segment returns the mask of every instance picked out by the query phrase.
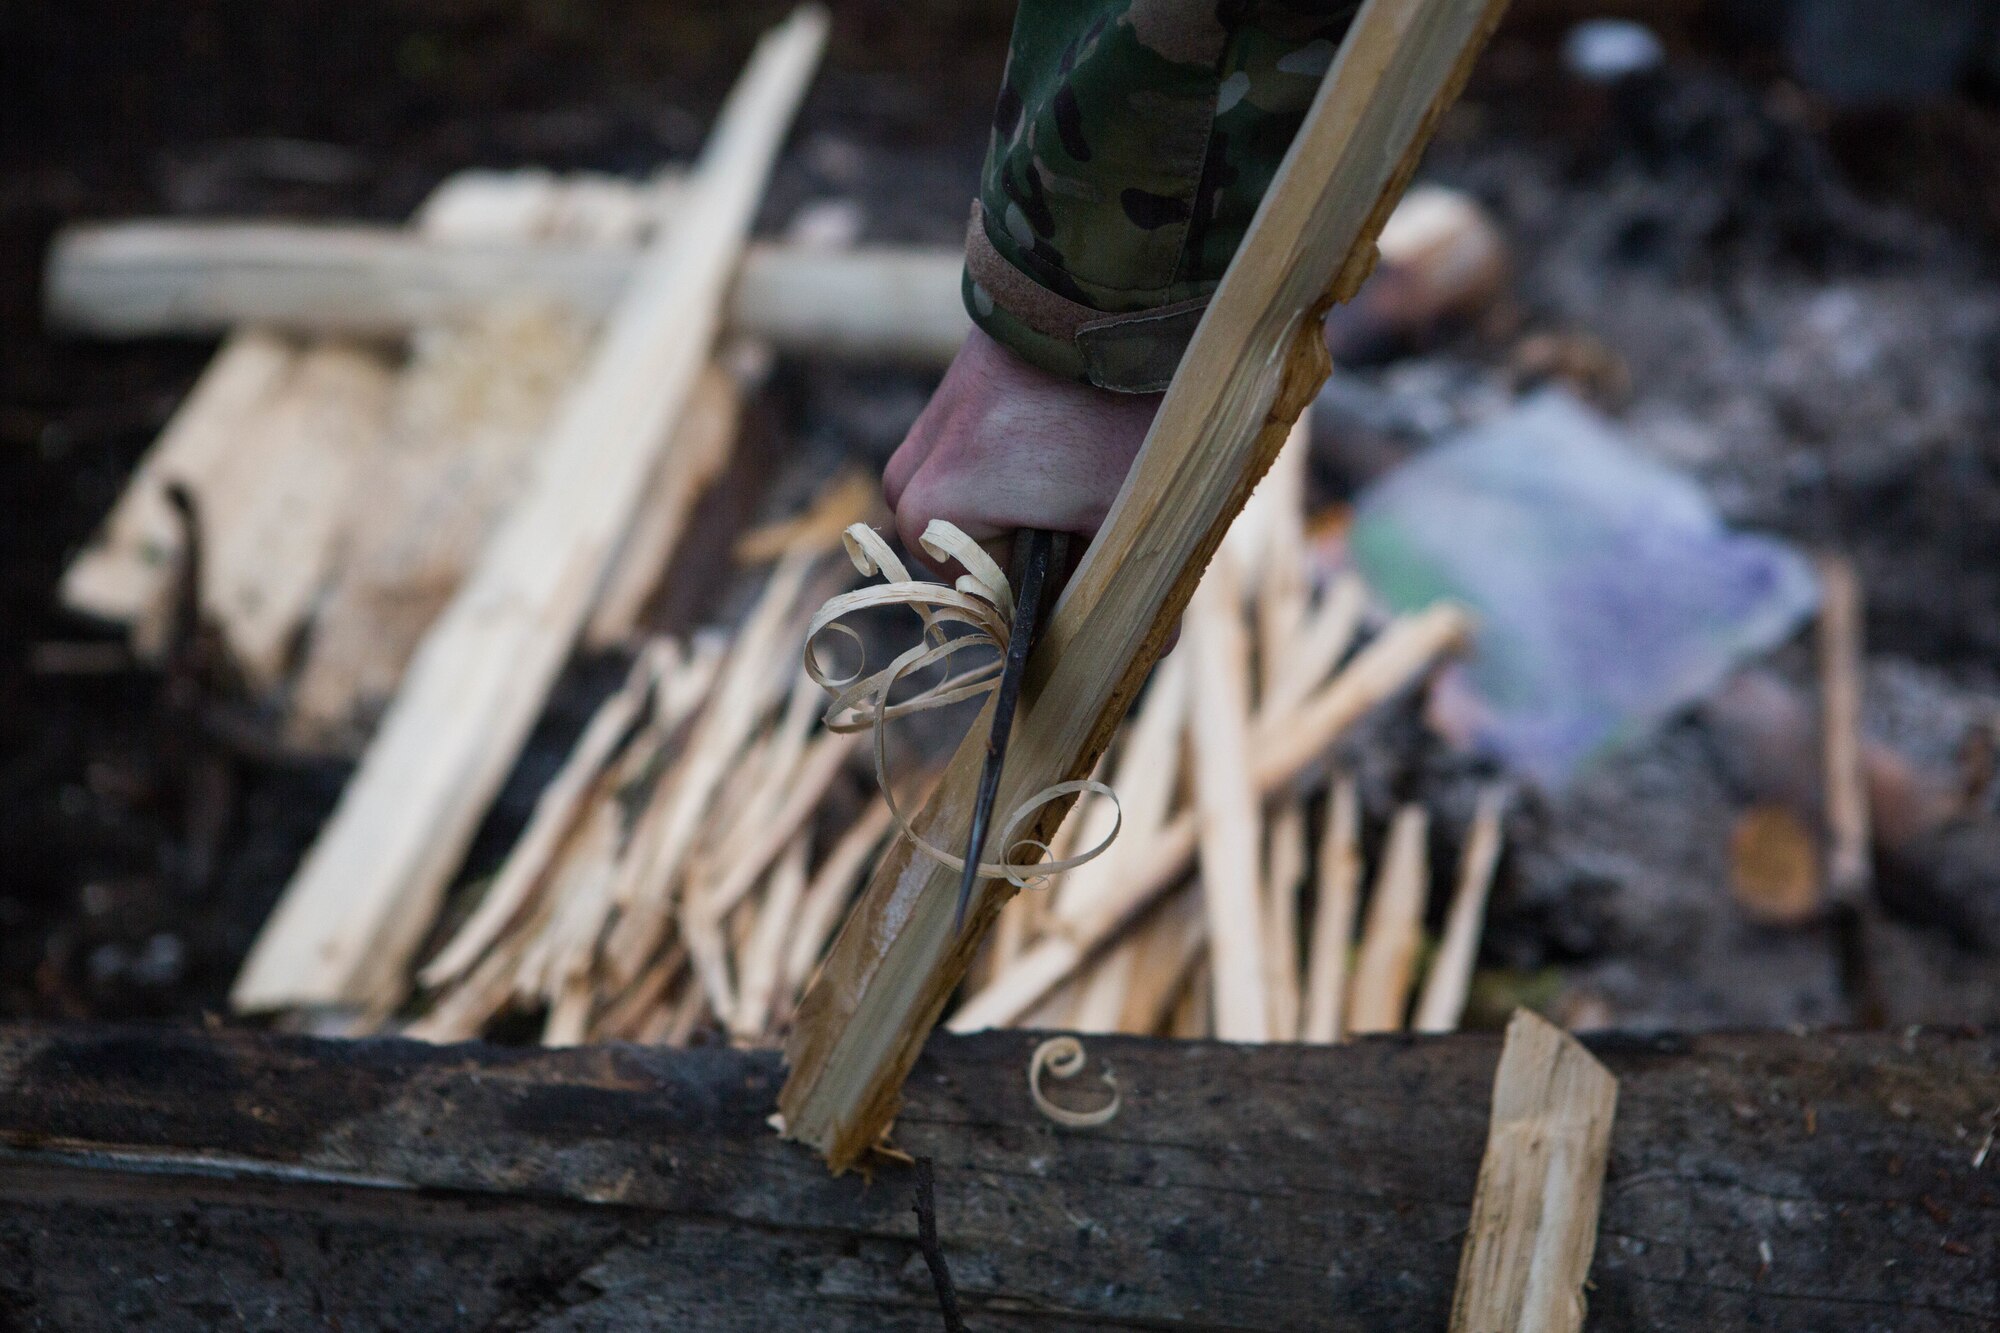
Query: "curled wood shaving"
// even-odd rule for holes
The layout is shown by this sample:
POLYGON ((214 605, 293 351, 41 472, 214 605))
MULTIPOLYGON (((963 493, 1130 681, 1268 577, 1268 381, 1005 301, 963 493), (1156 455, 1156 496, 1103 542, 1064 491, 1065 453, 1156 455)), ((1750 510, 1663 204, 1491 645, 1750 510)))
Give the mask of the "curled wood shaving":
MULTIPOLYGON (((864 576, 884 576, 886 583, 834 596, 813 617, 805 637, 804 670, 832 697, 823 719, 833 732, 873 731, 876 778, 895 826, 918 850, 952 870, 964 868, 964 858, 923 839, 896 803, 887 771, 885 724, 893 719, 983 697, 997 688, 1011 628, 1013 598, 1007 578, 978 544, 952 524, 933 520, 920 541, 926 554, 941 564, 956 562, 969 571, 953 585, 915 579, 882 537, 865 524, 850 525, 842 538, 850 559, 864 576), (842 619, 861 611, 890 606, 907 607, 923 625, 920 640, 878 671, 869 672, 864 639, 842 619), (859 660, 851 673, 841 674, 823 657, 823 635, 847 641, 859 660), (942 679, 905 699, 891 700, 905 677, 935 667, 945 672, 942 679), (951 658, 983 650, 988 659, 953 674, 951 658), (951 633, 955 625, 971 631, 951 633)), ((979 863, 982 876, 1004 878, 1019 888, 1030 887, 1101 856, 1117 836, 1118 822, 1097 845, 1065 858, 1052 858, 1048 843, 1014 835, 1044 807, 1074 794, 1096 793, 1116 804, 1116 794, 1102 782, 1081 780, 1053 784, 1036 792, 1010 810, 993 845, 1003 850, 999 860, 979 863)))
POLYGON ((1033 1052, 1028 1071, 1028 1082, 1031 1098, 1037 1110, 1055 1123, 1072 1128, 1086 1128, 1104 1125, 1117 1115, 1122 1105, 1122 1096, 1115 1077, 1107 1065, 1101 1076, 1102 1082, 1112 1090, 1110 1100, 1099 1108, 1089 1111, 1074 1110, 1060 1106, 1048 1098, 1041 1086, 1044 1072, 1058 1080, 1068 1080, 1080 1074, 1087 1063, 1083 1044, 1074 1036, 1059 1036, 1042 1042, 1033 1052))

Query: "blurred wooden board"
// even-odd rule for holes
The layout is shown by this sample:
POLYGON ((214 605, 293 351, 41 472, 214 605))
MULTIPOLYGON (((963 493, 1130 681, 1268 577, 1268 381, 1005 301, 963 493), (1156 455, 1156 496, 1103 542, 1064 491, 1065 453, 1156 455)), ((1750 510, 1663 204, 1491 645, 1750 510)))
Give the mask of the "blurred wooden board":
MULTIPOLYGON (((244 1032, 14 1027, 0 1039, 0 1326, 180 1330, 221 1326, 387 1328, 936 1330, 940 1320, 915 1244, 907 1168, 833 1179, 813 1153, 779 1141, 766 1124, 781 1076, 775 1054, 606 1047, 555 1052, 293 1039, 244 1032)), ((1125 1108, 1101 1131, 1060 1131, 1030 1109, 1024 1075, 1034 1034, 934 1037, 911 1078, 896 1145, 936 1158, 941 1235, 973 1328, 1022 1331, 1118 1327, 1257 1330, 1444 1329, 1481 1155, 1499 1043, 1493 1035, 1366 1039, 1341 1047, 1256 1047, 1091 1038, 1089 1056, 1116 1068, 1125 1108)), ((2000 1036, 1929 1033, 1590 1040, 1621 1086, 1587 1325, 1594 1330, 1960 1333, 2000 1320, 2000 1148, 1973 1166, 2000 1101, 2000 1036)))

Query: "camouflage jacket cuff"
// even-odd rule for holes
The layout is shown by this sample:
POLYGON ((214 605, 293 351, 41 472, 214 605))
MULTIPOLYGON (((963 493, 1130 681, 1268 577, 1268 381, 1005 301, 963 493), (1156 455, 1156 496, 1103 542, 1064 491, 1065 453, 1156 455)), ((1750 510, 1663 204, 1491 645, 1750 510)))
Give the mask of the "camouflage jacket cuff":
POLYGON ((1020 0, 967 248, 966 300, 971 315, 989 334, 1034 363, 1079 381, 1135 392, 1163 389, 1276 172, 1352 21, 1356 0, 1020 0))
POLYGON ((1207 304, 1207 295, 1141 311, 1111 314, 1074 301, 1040 284, 1003 256, 990 240, 981 206, 975 201, 967 234, 963 295, 968 313, 983 331, 1027 361, 1068 379, 1124 393, 1158 393, 1166 389, 1207 304))

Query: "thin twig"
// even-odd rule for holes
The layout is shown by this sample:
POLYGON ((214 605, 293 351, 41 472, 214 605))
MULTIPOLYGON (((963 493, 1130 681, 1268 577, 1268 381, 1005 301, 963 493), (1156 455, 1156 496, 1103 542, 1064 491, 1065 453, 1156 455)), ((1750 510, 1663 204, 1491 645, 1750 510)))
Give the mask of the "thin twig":
POLYGON ((936 1220, 934 1169, 933 1160, 925 1155, 915 1158, 915 1188, 914 1209, 918 1223, 918 1239, 920 1248, 931 1274, 943 1317, 946 1333, 969 1333, 960 1312, 958 1296, 939 1241, 936 1220))

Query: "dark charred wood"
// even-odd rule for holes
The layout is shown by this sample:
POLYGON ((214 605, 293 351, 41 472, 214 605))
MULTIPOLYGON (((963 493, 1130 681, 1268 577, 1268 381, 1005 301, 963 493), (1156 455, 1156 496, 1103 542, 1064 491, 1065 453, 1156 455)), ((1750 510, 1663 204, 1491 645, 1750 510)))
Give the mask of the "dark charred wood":
MULTIPOLYGON (((908 1167, 884 1162, 875 1180, 829 1178, 813 1153, 779 1141, 766 1123, 782 1075, 774 1055, 613 1047, 551 1052, 160 1030, 0 1027, 0 1328, 935 1330, 939 1309, 917 1241, 908 1167)), ((909 1084, 897 1145, 935 1159, 940 1223, 968 1325, 975 1330, 1161 1328, 1245 1330, 1443 1328, 1481 1151, 1496 1039, 1368 1040, 1341 1048, 1249 1047, 1094 1039, 1089 1052, 1116 1067, 1125 1108, 1101 1130, 1062 1130, 1031 1109, 1025 1076, 1033 1035, 935 1038, 909 1084)), ((1593 1330, 1972 1331, 2000 1322, 2000 1146, 1974 1164, 2000 1113, 2000 1039, 1967 1032, 1896 1035, 1769 1035, 1591 1042, 1622 1083, 1591 1296, 1593 1330)))

